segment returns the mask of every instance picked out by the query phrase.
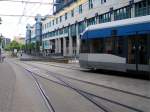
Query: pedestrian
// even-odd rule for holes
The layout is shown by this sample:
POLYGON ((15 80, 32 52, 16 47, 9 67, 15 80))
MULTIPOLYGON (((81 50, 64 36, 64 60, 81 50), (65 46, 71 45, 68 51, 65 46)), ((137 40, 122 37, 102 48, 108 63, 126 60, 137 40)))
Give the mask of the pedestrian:
POLYGON ((1 56, 1 62, 4 62, 5 57, 3 53, 1 56))
POLYGON ((2 61, 1 58, 1 47, 0 50, 0 63, 2 61))
POLYGON ((22 56, 23 51, 21 49, 20 54, 21 58, 22 56))

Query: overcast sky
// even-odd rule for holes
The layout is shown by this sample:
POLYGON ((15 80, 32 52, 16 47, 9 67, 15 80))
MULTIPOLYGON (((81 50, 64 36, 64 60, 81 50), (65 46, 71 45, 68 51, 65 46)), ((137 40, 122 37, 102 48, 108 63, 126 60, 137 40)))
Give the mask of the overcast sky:
MULTIPOLYGON (((27 23, 31 24, 31 25, 35 23, 34 18, 25 17, 21 17, 3 16, 1 15, 23 15, 21 14, 35 16, 37 13, 42 15, 43 16, 48 14, 52 14, 52 5, 45 5, 35 4, 31 4, 11 2, 2 1, 0 0, 0 16, 2 20, 2 24, 0 24, 0 33, 2 33, 5 37, 13 39, 14 36, 16 36, 20 35, 25 36, 26 25, 27 23)), ((48 2, 52 3, 52 0, 24 0, 22 1, 41 2, 48 2)), ((20 0, 16 0, 18 1, 20 0)))

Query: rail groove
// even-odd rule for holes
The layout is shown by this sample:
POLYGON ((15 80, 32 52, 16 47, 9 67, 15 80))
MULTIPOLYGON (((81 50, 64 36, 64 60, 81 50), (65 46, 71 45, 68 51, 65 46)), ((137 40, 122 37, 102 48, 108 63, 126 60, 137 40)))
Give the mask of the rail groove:
MULTIPOLYGON (((62 83, 55 81, 52 80, 48 78, 42 76, 36 73, 33 74, 35 75, 45 79, 54 82, 52 83, 56 83, 63 86, 68 87, 74 90, 81 95, 91 102, 96 105, 104 111, 106 112, 110 112, 110 110, 104 106, 96 103, 96 102, 89 97, 89 96, 96 97, 98 98, 114 104, 124 107, 137 112, 144 112, 141 110, 136 108, 123 104, 119 103, 119 102, 108 99, 94 94, 88 92, 74 87, 67 83, 61 78, 56 76, 59 74, 57 74, 46 70, 48 74, 54 77, 60 81, 62 82, 62 83), (88 95, 85 95, 86 94, 88 95)), ((33 65, 29 65, 33 67, 35 66, 33 65)), ((27 65, 29 64, 24 63, 27 65)), ((37 66, 36 68, 38 68, 37 66)))

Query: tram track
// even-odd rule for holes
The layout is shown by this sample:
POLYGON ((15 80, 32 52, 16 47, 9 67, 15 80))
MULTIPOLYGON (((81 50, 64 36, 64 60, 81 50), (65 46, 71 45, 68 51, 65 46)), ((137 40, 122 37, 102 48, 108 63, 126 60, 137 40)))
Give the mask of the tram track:
MULTIPOLYGON (((61 74, 59 76, 69 79, 81 82, 87 84, 93 85, 99 87, 110 89, 116 91, 123 93, 129 94, 130 95, 137 96, 142 98, 149 99, 150 101, 150 97, 148 96, 143 95, 132 92, 127 91, 120 89, 115 88, 100 84, 99 84, 92 82, 87 81, 75 78, 61 74)), ((45 71, 47 71, 47 73, 52 72, 46 69, 42 68, 41 68, 32 64, 27 63, 23 62, 25 64, 30 65, 28 66, 33 66, 35 68, 41 69, 45 71)), ((78 69, 71 69, 71 67, 59 67, 62 68, 74 70, 80 70, 78 69)), ((55 66, 53 67, 57 67, 59 66, 55 66)))
POLYGON ((27 69, 21 66, 18 65, 20 64, 15 63, 14 64, 19 66, 20 67, 21 67, 30 74, 32 78, 33 78, 38 89, 47 107, 49 111, 50 112, 56 112, 53 106, 45 92, 37 78, 35 77, 34 73, 27 69))
MULTIPOLYGON (((68 88, 75 91, 77 93, 92 103, 104 112, 113 112, 108 109, 108 108, 101 104, 99 104, 95 101, 93 100, 88 96, 84 94, 83 93, 83 92, 75 88, 74 88, 65 82, 64 82, 60 79, 54 76, 55 78, 62 82, 62 83, 55 81, 49 79, 45 77, 43 77, 40 75, 31 71, 32 70, 29 70, 26 68, 22 66, 19 67, 21 67, 28 72, 29 72, 34 79, 38 88, 39 88, 40 92, 45 100, 46 100, 46 103, 49 108, 50 112, 55 112, 54 108, 51 103, 49 99, 42 88, 41 85, 38 80, 36 76, 40 77, 41 78, 45 79, 52 82, 56 84, 59 84, 60 85, 68 88)), ((19 64, 14 63, 17 65, 19 64)))
MULTIPOLYGON (((41 78, 43 78, 57 84, 67 87, 73 90, 85 98, 89 101, 93 103, 95 105, 101 109, 105 112, 111 112, 110 109, 101 104, 97 103, 94 99, 93 101, 93 97, 95 97, 99 99, 107 101, 107 102, 115 104, 122 107, 126 108, 135 112, 145 112, 141 110, 127 105, 120 103, 116 101, 114 101, 110 99, 99 96, 88 92, 75 87, 71 85, 65 80, 61 77, 62 78, 58 77, 58 74, 51 72, 49 72, 50 75, 56 78, 56 79, 60 81, 61 82, 55 81, 54 81, 46 77, 39 75, 41 74, 33 73, 33 74, 41 78)), ((31 70, 30 72, 32 72, 31 70)))

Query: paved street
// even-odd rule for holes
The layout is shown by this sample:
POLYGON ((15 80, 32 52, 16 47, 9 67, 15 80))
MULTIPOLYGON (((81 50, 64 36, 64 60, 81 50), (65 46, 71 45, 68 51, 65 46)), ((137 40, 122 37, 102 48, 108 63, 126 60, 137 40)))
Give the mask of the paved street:
POLYGON ((10 61, 6 60, 8 62, 0 63, 0 112, 40 112, 45 111, 43 112, 48 112, 48 110, 36 86, 32 77, 26 76, 29 74, 22 69, 21 69, 10 61))
POLYGON ((150 82, 145 80, 126 78, 128 77, 115 76, 97 73, 90 72, 86 70, 81 69, 77 63, 73 64, 74 63, 68 64, 49 62, 20 61, 14 58, 15 59, 8 58, 10 59, 6 59, 4 63, 0 63, 0 112, 149 112, 150 108, 149 106, 150 102, 150 82))

